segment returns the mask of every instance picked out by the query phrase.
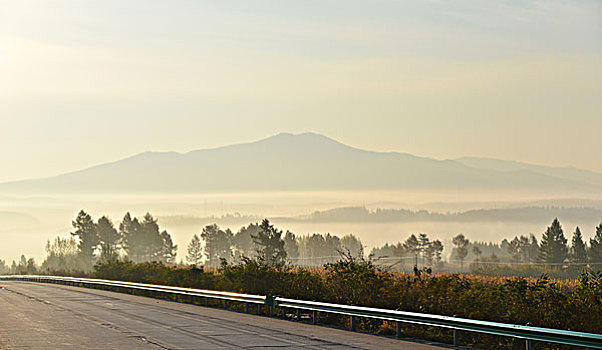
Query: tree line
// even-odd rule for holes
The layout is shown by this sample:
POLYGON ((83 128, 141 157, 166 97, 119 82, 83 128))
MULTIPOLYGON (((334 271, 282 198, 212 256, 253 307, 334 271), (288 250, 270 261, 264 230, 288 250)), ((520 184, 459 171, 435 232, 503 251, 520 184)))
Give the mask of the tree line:
MULTIPOLYGON (((595 269, 602 269, 602 223, 596 227, 594 236, 590 239, 588 244, 584 239, 580 228, 576 227, 570 243, 566 237, 560 221, 556 218, 542 235, 539 241, 533 234, 516 236, 510 240, 505 239, 499 244, 480 242, 472 242, 461 233, 452 238, 453 246, 449 261, 459 261, 461 270, 468 257, 472 257, 472 268, 482 268, 488 264, 508 263, 517 264, 538 264, 549 268, 553 267, 574 266, 582 269, 588 265, 595 269)), ((406 241, 374 248, 370 254, 377 258, 400 258, 413 257, 417 266, 420 261, 425 266, 441 266, 442 262, 441 257, 443 246, 440 241, 430 241, 426 234, 412 235, 406 241)))
POLYGON ((73 230, 67 238, 57 237, 52 241, 48 240, 46 246, 46 258, 39 268, 37 267, 33 258, 27 259, 23 255, 18 263, 13 262, 10 268, 0 261, 0 273, 3 268, 9 272, 21 274, 32 274, 39 270, 46 271, 91 271, 95 264, 108 262, 121 258, 135 262, 154 261, 169 263, 175 263, 177 248, 168 232, 160 229, 157 219, 148 213, 141 219, 133 217, 127 212, 117 228, 108 216, 102 216, 96 221, 82 209, 72 222, 73 230))
MULTIPOLYGON (((200 233, 193 236, 187 248, 186 261, 190 264, 215 268, 224 263, 236 263, 246 260, 254 260, 270 265, 319 266, 339 260, 345 254, 359 258, 364 257, 364 247, 360 239, 351 234, 341 237, 329 234, 316 233, 302 236, 276 228, 267 218, 259 223, 251 223, 234 233, 215 224, 205 226, 200 233)), ((117 227, 106 215, 95 221, 82 209, 72 222, 73 230, 68 238, 57 237, 46 244, 47 257, 39 268, 43 271, 90 271, 95 264, 120 258, 134 262, 155 261, 175 264, 177 247, 166 230, 161 230, 156 219, 149 212, 140 220, 127 212, 117 227)), ((555 219, 538 240, 533 234, 517 236, 510 240, 504 239, 500 244, 471 241, 462 234, 453 237, 449 262, 459 262, 460 269, 464 271, 464 263, 469 260, 471 270, 487 270, 489 266, 502 264, 531 265, 537 264, 549 268, 569 265, 582 268, 588 265, 594 269, 602 268, 602 222, 596 229, 595 235, 588 242, 584 241, 580 228, 576 227, 569 244, 559 220, 555 219)), ((414 266, 447 268, 443 258, 444 244, 439 240, 430 240, 427 234, 411 235, 403 242, 373 248, 369 256, 377 261, 398 260, 389 264, 394 266, 405 260, 412 261, 414 266)), ((0 273, 34 273, 39 270, 33 259, 23 256, 10 266, 0 259, 0 273)))
POLYGON ((320 266, 329 260, 335 261, 346 253, 358 257, 363 257, 364 253, 362 242, 353 235, 346 235, 341 238, 330 234, 323 235, 317 233, 305 236, 298 236, 288 230, 284 232, 273 225, 267 218, 260 223, 251 223, 234 233, 229 229, 222 229, 216 224, 205 226, 200 234, 195 234, 188 245, 186 259, 191 264, 215 268, 224 263, 235 263, 245 260, 253 260, 270 265, 285 265, 283 264, 320 266))

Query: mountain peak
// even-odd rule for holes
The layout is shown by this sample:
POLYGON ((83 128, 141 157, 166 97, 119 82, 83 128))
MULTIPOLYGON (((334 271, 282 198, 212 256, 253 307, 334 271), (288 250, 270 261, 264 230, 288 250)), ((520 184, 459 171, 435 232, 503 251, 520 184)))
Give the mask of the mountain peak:
POLYGON ((314 141, 326 141, 334 143, 341 143, 331 138, 321 134, 313 132, 292 133, 288 132, 282 132, 272 136, 268 137, 258 141, 258 142, 272 140, 285 140, 289 141, 291 140, 314 141))
POLYGON ((512 162, 461 159, 444 161, 401 153, 368 151, 352 147, 323 135, 312 132, 294 133, 284 132, 260 140, 210 149, 202 149, 182 154, 174 152, 146 152, 132 157, 55 177, 9 184, 0 184, 0 191, 52 193, 61 192, 125 192, 168 193, 172 192, 199 193, 223 191, 310 190, 394 190, 409 189, 413 190, 454 189, 553 189, 599 191, 602 187, 602 175, 589 173, 575 169, 556 169, 512 162))

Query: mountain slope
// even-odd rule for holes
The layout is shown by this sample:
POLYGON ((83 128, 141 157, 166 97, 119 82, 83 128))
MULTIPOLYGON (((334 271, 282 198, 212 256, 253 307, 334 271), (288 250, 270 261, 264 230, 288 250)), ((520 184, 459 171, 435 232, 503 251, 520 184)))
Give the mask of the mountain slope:
POLYGON ((145 152, 129 158, 50 178, 0 184, 0 192, 84 193, 97 192, 128 192, 132 193, 177 192, 255 191, 276 190, 383 190, 406 189, 419 190, 448 189, 529 189, 581 191, 602 190, 602 182, 585 182, 581 179, 522 168, 504 170, 474 167, 460 161, 425 158, 403 153, 366 151, 348 146, 321 135, 309 133, 295 135, 284 133, 259 141, 185 153, 167 152, 145 152))
POLYGON ((591 171, 579 169, 571 166, 563 167, 553 167, 530 164, 522 162, 496 159, 492 158, 472 157, 463 157, 454 160, 463 164, 474 168, 498 171, 518 171, 525 170, 541 174, 553 176, 559 178, 570 179, 595 186, 602 184, 602 174, 596 173, 591 171))

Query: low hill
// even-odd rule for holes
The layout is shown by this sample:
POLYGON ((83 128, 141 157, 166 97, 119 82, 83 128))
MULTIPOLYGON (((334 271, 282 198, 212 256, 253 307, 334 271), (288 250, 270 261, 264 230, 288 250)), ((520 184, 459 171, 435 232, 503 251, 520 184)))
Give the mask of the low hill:
POLYGON ((533 190, 583 193, 602 192, 602 175, 576 169, 561 169, 530 166, 510 167, 492 166, 488 163, 469 159, 441 160, 416 156, 405 153, 368 151, 348 146, 324 136, 312 133, 294 134, 283 133, 260 141, 181 153, 171 152, 146 152, 121 160, 53 177, 0 184, 0 193, 190 193, 244 191, 297 190, 506 190, 533 190))

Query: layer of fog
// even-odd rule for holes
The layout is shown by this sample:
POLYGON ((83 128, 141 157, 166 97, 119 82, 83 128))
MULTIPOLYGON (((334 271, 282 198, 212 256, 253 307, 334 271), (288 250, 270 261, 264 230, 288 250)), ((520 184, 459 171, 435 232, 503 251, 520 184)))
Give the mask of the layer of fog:
MULTIPOLYGON (((422 209, 440 212, 454 212, 474 209, 505 208, 527 206, 557 206, 602 208, 602 202, 593 198, 578 199, 539 193, 527 194, 508 193, 400 192, 276 192, 272 193, 257 193, 194 195, 123 195, 7 197, 0 197, 0 258, 9 261, 16 259, 22 254, 34 257, 39 263, 45 257, 44 247, 46 240, 58 236, 67 236, 71 230, 71 221, 80 209, 84 209, 96 219, 107 214, 117 226, 127 210, 138 217, 149 211, 159 219, 159 225, 169 231, 179 248, 178 261, 185 256, 185 248, 192 235, 201 231, 203 225, 221 221, 223 226, 236 231, 242 226, 263 217, 292 217, 343 206, 365 206, 370 209, 383 208, 402 208, 416 210, 422 209), (231 216, 225 219, 210 219, 238 212, 241 217, 231 216)), ((510 238, 516 235, 532 233, 539 237, 549 223, 497 222, 459 223, 450 222, 328 223, 295 222, 276 218, 275 223, 281 228, 302 235, 313 233, 356 234, 367 247, 367 253, 374 246, 402 241, 410 234, 422 232, 435 239, 440 239, 449 246, 450 237, 461 232, 471 240, 500 242, 504 238, 510 238)), ((580 225, 586 239, 593 235, 595 223, 563 222, 566 235, 569 239, 576 225, 580 225)))

